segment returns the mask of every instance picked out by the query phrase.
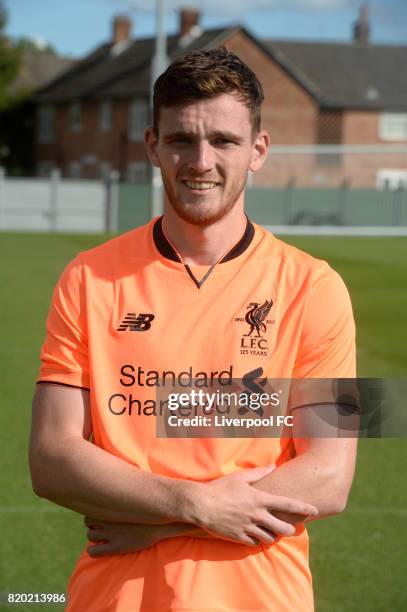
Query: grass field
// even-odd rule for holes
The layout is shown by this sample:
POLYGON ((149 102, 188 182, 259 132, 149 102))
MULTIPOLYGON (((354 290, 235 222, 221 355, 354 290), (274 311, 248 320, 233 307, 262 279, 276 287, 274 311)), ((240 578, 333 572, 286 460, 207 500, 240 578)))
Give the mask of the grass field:
MULTIPOLYGON (((44 334, 44 323, 53 285, 65 264, 79 251, 90 247, 103 240, 102 236, 84 236, 1 234, 0 239, 0 275, 1 291, 0 314, 0 395, 1 401, 0 422, 2 459, 0 477, 0 517, 2 528, 0 567, 0 592, 63 592, 71 569, 85 541, 85 532, 80 517, 35 497, 31 490, 27 464, 27 453, 31 398, 38 366, 38 353, 44 334)), ((347 511, 342 515, 310 525, 311 557, 318 610, 322 612, 400 612, 407 609, 407 595, 405 587, 407 539, 405 528, 407 513, 407 488, 405 484, 405 467, 407 463, 407 440, 389 439, 385 440, 361 439, 356 478, 347 511)), ((351 292, 358 331, 358 355, 359 377, 407 377, 407 238, 299 238, 289 237, 289 241, 310 252, 326 259, 342 274, 351 292)), ((41 606, 25 606, 13 609, 38 610, 41 606)), ((0 603, 0 610, 12 609, 0 603)))

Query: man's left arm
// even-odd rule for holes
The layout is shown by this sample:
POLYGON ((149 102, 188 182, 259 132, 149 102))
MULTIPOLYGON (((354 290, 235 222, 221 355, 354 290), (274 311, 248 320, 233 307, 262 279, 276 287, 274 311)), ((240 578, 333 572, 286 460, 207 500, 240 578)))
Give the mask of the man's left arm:
MULTIPOLYGON (((303 500, 317 507, 319 511, 318 516, 313 518, 321 518, 341 512, 345 509, 355 470, 357 443, 357 438, 340 438, 331 437, 323 438, 294 439, 296 453, 295 457, 252 485, 257 488, 278 495, 286 495, 303 500)), ((305 520, 303 516, 286 514, 284 519, 294 524, 305 520)), ((284 517, 279 513, 279 519, 284 517)))
MULTIPOLYGON (((338 410, 343 398, 347 403, 355 391, 353 382, 356 377, 355 326, 349 293, 341 277, 325 263, 321 263, 314 275, 305 310, 300 343, 292 376, 293 382, 292 392, 301 407, 289 410, 293 420, 292 434, 295 456, 262 479, 252 485, 277 495, 289 495, 315 505, 318 509, 320 518, 344 511, 355 471, 358 427, 358 413, 338 410)), ((292 515, 290 522, 303 522, 305 518, 292 515)))

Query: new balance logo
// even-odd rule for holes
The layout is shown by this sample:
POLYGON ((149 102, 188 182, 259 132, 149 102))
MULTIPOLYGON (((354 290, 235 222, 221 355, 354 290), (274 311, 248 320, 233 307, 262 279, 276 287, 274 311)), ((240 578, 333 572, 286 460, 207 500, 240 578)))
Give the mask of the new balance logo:
POLYGON ((127 313, 126 317, 123 320, 117 329, 117 331, 126 331, 126 330, 139 332, 146 331, 151 328, 151 322, 154 320, 155 316, 149 313, 147 314, 141 313, 137 315, 137 313, 127 313))

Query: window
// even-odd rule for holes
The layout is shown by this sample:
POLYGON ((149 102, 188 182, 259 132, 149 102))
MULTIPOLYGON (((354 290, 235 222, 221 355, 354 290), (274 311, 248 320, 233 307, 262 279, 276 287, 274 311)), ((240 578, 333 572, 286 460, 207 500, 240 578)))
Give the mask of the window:
POLYGON ((147 182, 148 178, 149 168, 149 164, 143 160, 138 162, 130 162, 127 168, 126 177, 127 181, 134 183, 140 183, 147 182))
POLYGON ((130 139, 134 141, 142 141, 144 136, 144 131, 148 123, 149 115, 149 107, 148 103, 146 99, 139 98, 134 100, 130 106, 129 129, 130 135, 130 139))
POLYGON ((105 100, 100 103, 99 127, 101 131, 110 131, 112 127, 112 106, 111 101, 105 100))
POLYGON ((38 110, 38 141, 42 143, 49 143, 54 141, 55 137, 55 110, 53 106, 48 105, 46 106, 40 106, 38 110))
POLYGON ((379 136, 382 140, 401 141, 407 141, 407 113, 383 113, 380 115, 379 126, 379 136))
POLYGON ((75 102, 71 104, 70 111, 70 127, 72 132, 80 132, 82 128, 82 110, 80 102, 75 102))

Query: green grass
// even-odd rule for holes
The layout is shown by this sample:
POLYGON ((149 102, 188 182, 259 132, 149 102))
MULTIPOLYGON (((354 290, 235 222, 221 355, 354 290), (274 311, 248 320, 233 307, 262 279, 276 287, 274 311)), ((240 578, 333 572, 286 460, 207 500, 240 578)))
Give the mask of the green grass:
MULTIPOLYGON (((38 366, 38 355, 45 329, 45 318, 53 286, 64 265, 78 252, 102 241, 104 236, 1 234, 0 239, 0 282, 2 298, 0 304, 0 397, 1 401, 0 422, 2 457, 0 477, 0 519, 3 526, 0 565, 0 593, 10 589, 15 591, 60 592, 65 590, 66 580, 83 545, 85 533, 80 517, 37 498, 32 494, 27 465, 28 440, 31 398, 38 366)), ((407 539, 404 528, 407 504, 407 491, 403 467, 407 462, 407 445, 405 440, 369 440, 361 440, 357 472, 347 512, 342 515, 310 525, 311 557, 318 610, 322 612, 393 612, 407 609, 405 585, 405 554, 407 539)), ((352 297, 358 329, 359 377, 407 377, 406 325, 407 309, 407 238, 333 238, 289 237, 288 241, 330 262, 344 277, 352 297)), ((41 606, 26 606, 18 609, 38 610, 41 606)))
POLYGON ((402 377, 407 375, 407 239, 402 237, 382 238, 294 237, 288 237, 287 241, 316 256, 327 260, 343 277, 349 289, 352 300, 357 328, 358 364, 358 376, 363 377, 402 377))

